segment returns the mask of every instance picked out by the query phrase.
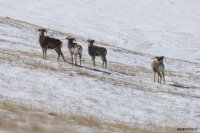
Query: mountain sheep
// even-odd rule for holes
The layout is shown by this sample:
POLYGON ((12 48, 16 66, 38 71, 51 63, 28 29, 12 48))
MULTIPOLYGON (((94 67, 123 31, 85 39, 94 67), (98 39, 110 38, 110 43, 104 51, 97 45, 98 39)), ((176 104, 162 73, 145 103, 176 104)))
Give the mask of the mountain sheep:
POLYGON ((161 57, 157 57, 153 58, 158 60, 154 60, 151 65, 154 72, 154 81, 155 83, 156 72, 158 75, 158 81, 161 85, 161 80, 163 79, 165 85, 165 75, 164 70, 165 72, 165 67, 163 62, 164 56, 159 56, 161 57), (160 81, 159 79, 160 77, 160 81))
POLYGON ((59 62, 60 54, 65 62, 65 60, 62 52, 61 50, 62 44, 62 42, 58 39, 52 38, 44 35, 44 32, 48 33, 47 32, 47 30, 43 28, 42 29, 38 29, 38 30, 40 33, 39 38, 39 42, 43 52, 43 59, 47 58, 46 57, 47 48, 48 49, 55 49, 55 51, 56 51, 58 55, 58 59, 57 59, 59 62))
POLYGON ((93 65, 95 68, 95 58, 96 56, 100 56, 103 62, 102 67, 105 66, 106 69, 107 67, 107 62, 106 58, 107 52, 106 48, 97 46, 95 46, 92 44, 96 41, 94 40, 92 40, 88 39, 87 42, 89 43, 88 46, 88 52, 91 57, 92 57, 93 65))
POLYGON ((71 57, 72 63, 73 65, 73 60, 75 60, 75 65, 77 65, 77 56, 79 56, 80 64, 81 67, 81 63, 82 51, 83 49, 81 45, 77 45, 79 44, 75 43, 76 41, 74 38, 66 37, 66 38, 68 41, 68 47, 71 57))

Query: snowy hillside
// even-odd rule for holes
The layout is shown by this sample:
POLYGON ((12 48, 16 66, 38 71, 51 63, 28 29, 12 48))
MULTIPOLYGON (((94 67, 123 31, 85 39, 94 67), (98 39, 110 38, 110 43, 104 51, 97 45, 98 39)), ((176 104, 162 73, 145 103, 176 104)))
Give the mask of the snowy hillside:
POLYGON ((0 71, 0 132, 3 132, 10 126, 9 123, 14 123, 14 132, 30 131, 29 129, 49 128, 50 132, 58 131, 63 132, 120 132, 135 132, 139 133, 144 132, 157 132, 161 130, 168 132, 174 130, 178 127, 183 127, 200 128, 200 77, 200 36, 199 15, 199 1, 195 0, 191 2, 187 0, 173 1, 150 0, 146 1, 121 0, 117 1, 112 0, 108 1, 93 0, 58 0, 56 3, 52 0, 35 1, 18 0, 17 2, 13 0, 0 0, 0 71), (57 56, 56 52, 52 50, 48 50, 46 60, 42 59, 42 51, 39 45, 38 38, 39 33, 36 30, 40 27, 45 27, 48 31, 47 35, 61 39, 63 43, 62 49, 67 62, 56 62, 57 56), (86 40, 90 38, 97 40, 95 44, 107 48, 108 52, 107 58, 108 62, 108 69, 101 68, 101 60, 97 57, 97 68, 92 67, 92 63, 91 58, 88 54, 86 40), (77 42, 83 46, 83 57, 82 66, 73 66, 70 62, 70 56, 67 47, 67 42, 63 39, 68 35, 72 35, 77 38, 77 42), (165 62, 166 68, 166 84, 153 83, 153 74, 150 66, 152 59, 155 55, 162 55, 166 56, 165 62), (61 125, 67 125, 67 129, 59 127, 61 125), (49 127, 56 127, 54 130, 49 127), (26 116, 36 116, 32 118, 26 116))

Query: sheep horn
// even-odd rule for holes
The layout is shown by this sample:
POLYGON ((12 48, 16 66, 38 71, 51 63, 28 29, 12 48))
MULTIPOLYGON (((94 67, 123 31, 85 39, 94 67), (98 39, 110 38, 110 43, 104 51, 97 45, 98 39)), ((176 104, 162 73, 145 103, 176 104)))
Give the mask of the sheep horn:
POLYGON ((88 38, 87 42, 92 43, 94 43, 96 41, 89 39, 88 38))
POLYGON ((76 42, 76 39, 74 38, 71 39, 76 42))
POLYGON ((68 35, 65 39, 69 40, 70 38, 68 35))

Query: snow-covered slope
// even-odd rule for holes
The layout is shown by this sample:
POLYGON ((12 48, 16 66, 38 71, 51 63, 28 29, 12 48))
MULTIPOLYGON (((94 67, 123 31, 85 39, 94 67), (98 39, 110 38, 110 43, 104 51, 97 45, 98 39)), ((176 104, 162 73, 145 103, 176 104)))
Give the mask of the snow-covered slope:
MULTIPOLYGON (((199 128, 200 122, 200 77, 200 33, 199 0, 179 0, 175 1, 169 0, 142 0, 138 1, 132 0, 120 0, 116 1, 112 0, 107 1, 105 0, 59 0, 55 2, 54 0, 0 0, 0 75, 0 101, 3 102, 9 100, 39 109, 43 109, 49 112, 57 112, 57 114, 78 115, 96 117, 101 120, 117 123, 129 124, 135 127, 151 129, 163 127, 164 129, 182 127, 190 127, 199 128), (48 50, 47 59, 43 61, 41 49, 38 42, 38 34, 36 31, 39 27, 43 27, 47 28, 49 36, 58 38, 63 41, 63 53, 68 62, 56 62, 57 56, 55 51, 48 50), (87 52, 87 44, 85 40, 91 38, 96 40, 95 44, 106 47, 108 51, 107 59, 108 61, 108 69, 101 69, 101 60, 97 57, 97 68, 92 67, 91 58, 87 52), (64 39, 67 35, 72 35, 77 38, 77 42, 83 46, 83 67, 71 65, 66 42, 64 39), (161 85, 153 82, 153 74, 151 68, 152 57, 156 55, 162 55, 166 56, 165 62, 166 70, 166 85, 161 85)), ((91 132, 95 132, 93 128, 90 128, 91 132)))
POLYGON ((71 33, 94 39, 111 44, 111 45, 139 51, 156 55, 162 55, 173 58, 196 60, 199 61, 200 57, 200 48, 199 44, 200 38, 200 15, 199 11, 200 7, 200 0, 175 0, 177 1, 169 0, 116 0, 94 0, 59 0, 55 2, 55 0, 17 0, 0 0, 0 10, 1 8, 0 16, 6 17, 6 16, 38 24, 52 29, 56 29, 60 31, 71 33))
MULTIPOLYGON (((92 67, 91 60, 87 53, 87 46, 83 38, 77 37, 84 50, 83 55, 83 67, 74 66, 68 63, 60 62, 56 62, 56 55, 55 51, 48 51, 48 59, 43 61, 41 50, 37 40, 39 35, 35 30, 37 26, 8 18, 0 18, 0 27, 1 31, 0 36, 1 41, 0 50, 0 70, 0 82, 1 100, 9 99, 15 101, 34 107, 64 114, 94 116, 107 121, 117 122, 118 121, 135 125, 146 128, 159 127, 198 127, 200 124, 199 118, 200 98, 199 82, 200 70, 200 64, 191 62, 167 58, 166 85, 162 85, 153 83, 153 75, 150 68, 151 55, 129 51, 109 45, 99 44, 97 45, 103 45, 109 50, 108 59, 108 70, 92 67)), ((49 31, 48 34, 61 39, 65 37, 68 33, 62 33, 55 31, 49 31)), ((69 60, 69 55, 65 41, 64 42, 63 49, 65 57, 69 60)), ((101 62, 97 59, 99 67, 101 62)))

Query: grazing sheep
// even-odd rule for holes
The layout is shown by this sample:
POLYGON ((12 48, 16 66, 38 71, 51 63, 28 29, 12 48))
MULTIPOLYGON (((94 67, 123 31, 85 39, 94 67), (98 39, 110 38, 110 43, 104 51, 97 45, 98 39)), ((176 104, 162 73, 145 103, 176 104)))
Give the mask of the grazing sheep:
POLYGON ((92 44, 96 41, 95 40, 91 40, 89 39, 87 40, 89 44, 88 47, 88 52, 91 57, 92 57, 93 65, 94 67, 95 65, 95 56, 100 56, 101 57, 103 62, 102 67, 105 65, 105 68, 107 68, 107 62, 106 58, 107 52, 106 48, 97 46, 95 46, 92 44))
POLYGON ((58 59, 57 59, 59 62, 60 54, 65 62, 65 60, 62 52, 61 50, 62 44, 62 42, 58 39, 52 38, 44 35, 44 31, 45 32, 47 33, 46 29, 45 29, 41 28, 43 29, 38 29, 38 30, 40 33, 39 38, 39 42, 43 52, 43 60, 44 58, 45 60, 46 56, 47 49, 55 49, 55 51, 56 51, 58 55, 58 59))
POLYGON ((81 67, 81 63, 82 51, 83 50, 81 45, 77 45, 79 44, 75 43, 77 41, 73 38, 67 37, 66 38, 68 41, 68 47, 71 57, 72 63, 73 65, 73 60, 75 60, 75 65, 77 65, 77 56, 79 56, 80 64, 81 67), (75 42, 73 42, 74 40, 75 42))
POLYGON ((152 68, 154 72, 154 81, 155 83, 156 72, 158 75, 158 82, 161 83, 162 78, 163 80, 165 85, 165 75, 164 70, 165 72, 165 67, 163 62, 164 56, 160 56, 162 57, 157 57, 153 58, 158 60, 154 60, 151 65, 152 65, 152 68), (160 81, 159 79, 160 76, 160 81))

